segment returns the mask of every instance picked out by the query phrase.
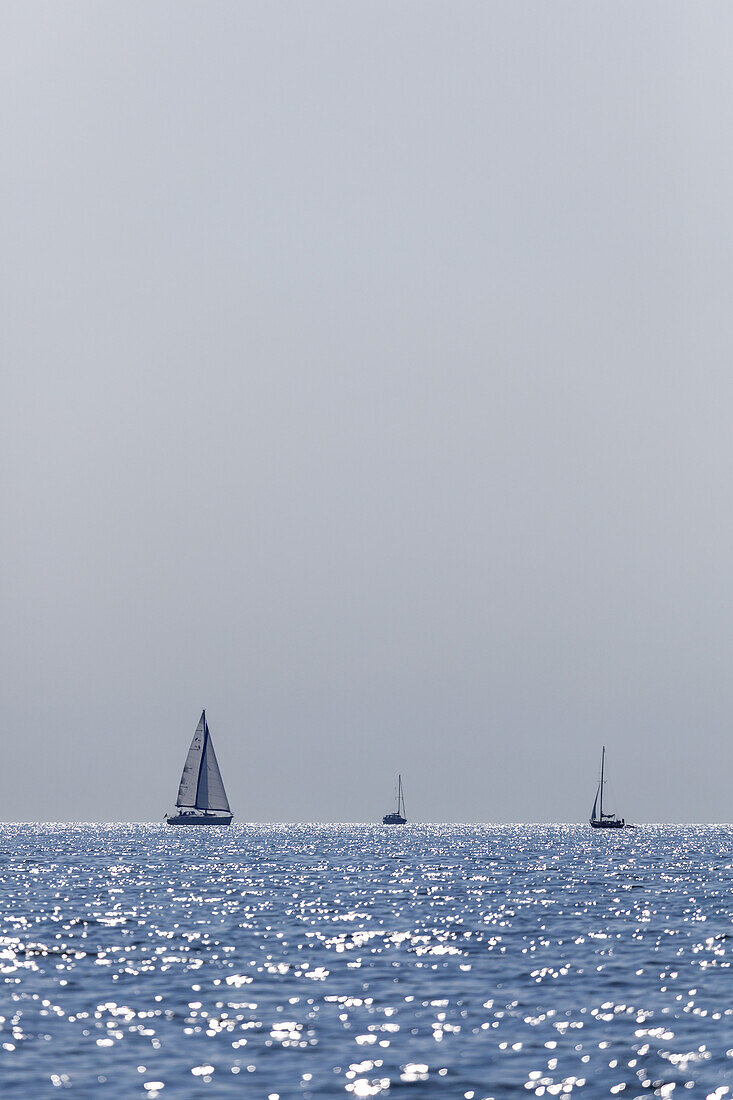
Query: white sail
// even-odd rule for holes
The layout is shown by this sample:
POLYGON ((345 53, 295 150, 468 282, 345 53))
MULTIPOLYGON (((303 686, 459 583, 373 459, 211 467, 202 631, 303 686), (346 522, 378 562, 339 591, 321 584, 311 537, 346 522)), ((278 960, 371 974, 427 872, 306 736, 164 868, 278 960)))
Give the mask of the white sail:
POLYGON ((597 807, 600 790, 600 782, 599 784, 594 801, 591 816, 591 820, 597 820, 597 807))
POLYGON ((205 711, 203 711, 190 746, 182 774, 176 803, 177 807, 194 808, 196 804, 196 796, 200 765, 204 747, 206 724, 205 711))
POLYGON ((217 810, 229 813, 230 809, 219 767, 209 732, 207 727, 205 747, 200 767, 196 803, 197 809, 217 810))
POLYGON ((176 804, 180 809, 220 810, 229 813, 230 809, 206 720, 205 711, 203 711, 190 746, 182 774, 176 804))

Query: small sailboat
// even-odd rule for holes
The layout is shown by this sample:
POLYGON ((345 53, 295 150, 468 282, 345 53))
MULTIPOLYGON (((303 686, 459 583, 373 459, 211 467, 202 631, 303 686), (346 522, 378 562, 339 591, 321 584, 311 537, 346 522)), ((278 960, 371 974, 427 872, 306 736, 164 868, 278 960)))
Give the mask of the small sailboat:
POLYGON ((401 782, 401 775, 398 775, 398 782, 397 805, 396 811, 388 813, 383 817, 383 824, 388 825, 403 825, 407 823, 403 788, 401 782))
POLYGON ((603 794, 605 782, 605 745, 602 750, 600 777, 591 814, 590 825, 594 828, 614 829, 619 828, 634 828, 634 826, 626 823, 624 819, 619 817, 613 812, 605 812, 603 806, 603 794))
POLYGON ((191 743, 181 777, 174 813, 164 815, 167 825, 229 825, 233 819, 208 727, 204 709, 191 743))

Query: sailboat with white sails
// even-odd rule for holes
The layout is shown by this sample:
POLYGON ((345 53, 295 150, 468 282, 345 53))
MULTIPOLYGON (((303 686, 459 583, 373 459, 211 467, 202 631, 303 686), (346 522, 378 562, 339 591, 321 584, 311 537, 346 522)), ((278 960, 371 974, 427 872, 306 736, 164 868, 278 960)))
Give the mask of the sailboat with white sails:
POLYGON ((612 829, 623 828, 634 828, 635 826, 626 823, 624 819, 619 817, 613 812, 605 812, 603 806, 603 797, 605 782, 605 746, 603 746, 602 752, 600 776, 589 824, 594 828, 612 829))
POLYGON ((191 743, 181 777, 174 814, 165 814, 165 820, 168 825, 229 825, 233 819, 205 715, 203 710, 191 743))

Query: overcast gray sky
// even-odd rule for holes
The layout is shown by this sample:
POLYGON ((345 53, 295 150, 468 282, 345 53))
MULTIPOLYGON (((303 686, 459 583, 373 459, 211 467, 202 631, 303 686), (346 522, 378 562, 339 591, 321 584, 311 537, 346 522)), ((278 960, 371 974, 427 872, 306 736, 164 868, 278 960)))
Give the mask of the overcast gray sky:
POLYGON ((733 308, 733 74, 729 4, 564 2, 69 3, 5 2, 0 36, 2 457, 2 818, 154 820, 172 805, 187 747, 204 704, 237 820, 377 820, 390 806, 396 771, 404 772, 408 812, 415 821, 585 820, 590 810, 601 743, 607 743, 617 810, 638 821, 733 821, 733 308))

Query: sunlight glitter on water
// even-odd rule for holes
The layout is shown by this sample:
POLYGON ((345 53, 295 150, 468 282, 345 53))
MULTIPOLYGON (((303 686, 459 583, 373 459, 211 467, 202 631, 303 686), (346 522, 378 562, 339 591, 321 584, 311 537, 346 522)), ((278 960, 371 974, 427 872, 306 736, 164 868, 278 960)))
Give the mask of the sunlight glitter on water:
POLYGON ((178 830, 157 826, 4 826, 0 827, 0 1090, 5 1098, 69 1096, 258 1097, 389 1096, 499 1098, 514 1096, 727 1096, 733 1094, 733 1014, 727 994, 732 916, 733 828, 717 827, 652 827, 601 837, 584 827, 409 826, 398 830, 358 826, 263 826, 178 830))

